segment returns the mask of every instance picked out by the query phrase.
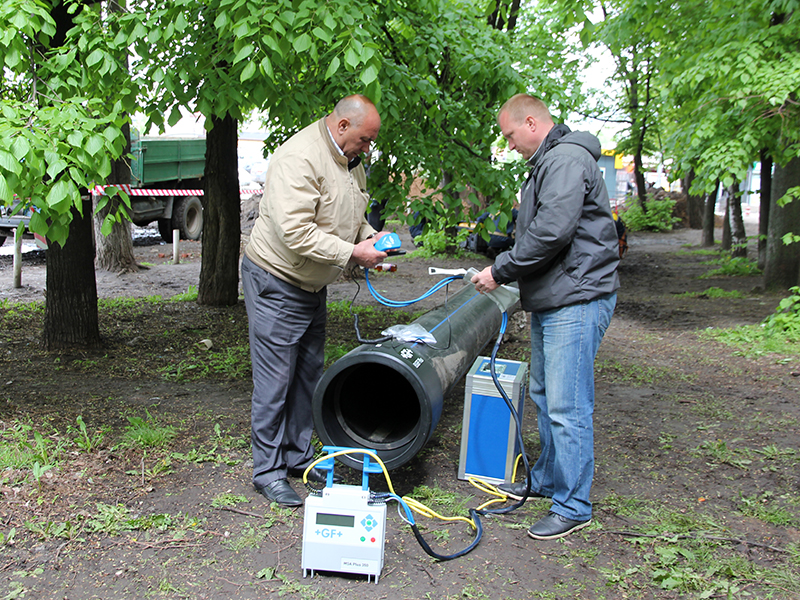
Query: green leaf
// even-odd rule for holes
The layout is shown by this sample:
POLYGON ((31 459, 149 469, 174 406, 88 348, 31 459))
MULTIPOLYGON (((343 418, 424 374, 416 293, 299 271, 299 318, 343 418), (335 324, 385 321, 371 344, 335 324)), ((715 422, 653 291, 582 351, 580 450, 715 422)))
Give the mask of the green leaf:
POLYGON ((75 147, 81 147, 83 140, 83 132, 76 130, 68 134, 67 138, 67 142, 71 145, 75 147))
POLYGON ((377 79, 378 73, 378 69, 374 65, 370 65, 365 69, 361 72, 360 78, 362 82, 366 85, 368 85, 377 79))
POLYGON ((324 30, 319 27, 315 27, 312 32, 315 36, 323 41, 327 44, 330 44, 333 38, 331 34, 324 30))
POLYGON ((358 55, 355 51, 352 46, 349 46, 345 53, 345 63, 352 67, 356 67, 359 63, 360 59, 358 55))
POLYGON ((267 77, 274 80, 274 74, 273 67, 270 60, 268 56, 265 56, 263 60, 261 61, 260 65, 267 77))
POLYGON ((340 60, 338 56, 335 56, 332 60, 327 69, 325 75, 325 79, 329 79, 338 72, 340 64, 340 60))
POLYGON ((293 45, 294 50, 298 53, 302 53, 306 51, 311 47, 312 43, 311 37, 307 33, 303 33, 303 34, 294 40, 293 45))
POLYGON ((87 66, 91 67, 100 62, 104 58, 104 53, 100 49, 96 49, 87 56, 86 61, 87 66))
POLYGON ((76 186, 69 180, 62 178, 54 183, 46 197, 46 203, 51 209, 58 213, 69 212, 73 203, 78 195, 76 186))
POLYGON ((217 29, 223 29, 228 25, 229 21, 229 17, 227 11, 221 11, 217 16, 214 22, 214 27, 217 29))
POLYGON ((101 227, 101 234, 105 236, 109 236, 112 231, 115 220, 110 212, 104 217, 101 227))
POLYGON ((21 171, 21 166, 18 160, 10 153, 4 150, 0 150, 0 167, 15 174, 19 174, 21 171))
POLYGON ((179 106, 174 106, 172 110, 168 119, 168 123, 171 127, 175 125, 181 120, 182 116, 179 106))
POLYGON ((241 74, 240 79, 242 83, 252 78, 255 74, 257 70, 257 66, 253 61, 247 63, 241 74))
POLYGON ((59 157, 53 162, 49 164, 46 171, 48 175, 51 179, 55 179, 67 166, 67 162, 59 157))
POLYGON ((11 148, 12 152, 16 159, 21 160, 26 157, 31 148, 29 142, 22 136, 18 136, 14 141, 11 148))
POLYGON ((87 141, 85 146, 85 150, 92 156, 94 156, 104 148, 105 144, 104 139, 101 135, 92 133, 89 137, 87 141))
MULTIPOLYGON (((234 58, 233 63, 234 65, 249 57, 254 51, 254 47, 251 43, 241 48, 234 58)), ((242 79, 243 82, 246 79, 242 79)))
POLYGON ((8 185, 6 180, 4 176, 0 172, 0 201, 3 201, 10 205, 13 201, 13 194, 8 185))

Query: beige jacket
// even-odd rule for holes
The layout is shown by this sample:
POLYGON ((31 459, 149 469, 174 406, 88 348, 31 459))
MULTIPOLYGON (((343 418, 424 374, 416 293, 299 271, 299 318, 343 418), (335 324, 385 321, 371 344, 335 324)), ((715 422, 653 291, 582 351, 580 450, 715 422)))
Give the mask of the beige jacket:
POLYGON ((349 171, 347 158, 340 154, 329 133, 324 118, 300 131, 281 146, 270 158, 260 208, 245 253, 254 263, 279 278, 306 291, 316 292, 335 280, 349 262, 355 244, 376 232, 366 221, 365 214, 369 199, 366 189, 366 174, 361 164, 349 171))

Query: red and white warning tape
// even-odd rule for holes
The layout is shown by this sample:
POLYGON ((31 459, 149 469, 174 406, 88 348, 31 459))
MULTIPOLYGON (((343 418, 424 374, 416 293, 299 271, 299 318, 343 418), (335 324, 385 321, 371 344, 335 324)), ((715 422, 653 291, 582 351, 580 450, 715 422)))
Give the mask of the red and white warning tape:
MULTIPOLYGON (((113 185, 131 196, 203 196, 203 190, 193 189, 156 189, 134 188, 126 184, 118 184, 113 185)), ((239 194, 258 194, 262 192, 262 188, 241 188, 239 194)), ((96 185, 92 192, 97 195, 104 195, 104 189, 110 185, 96 185)))

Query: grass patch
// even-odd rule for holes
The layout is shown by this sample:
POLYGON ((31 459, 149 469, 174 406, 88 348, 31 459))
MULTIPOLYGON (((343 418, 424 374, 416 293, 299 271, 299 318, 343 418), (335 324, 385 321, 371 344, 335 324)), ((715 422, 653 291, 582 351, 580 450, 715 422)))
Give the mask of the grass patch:
POLYGON ((681 250, 674 253, 677 256, 720 256, 722 250, 719 248, 715 249, 707 248, 702 249, 688 250, 681 250))
POLYGON ((760 495, 746 496, 740 495, 739 511, 743 514, 773 525, 781 527, 790 527, 797 528, 800 524, 800 520, 796 515, 792 514, 772 492, 766 491, 760 495))
POLYGON ((125 428, 122 438, 122 445, 128 447, 158 448, 166 446, 177 434, 175 427, 162 425, 157 422, 148 411, 146 411, 147 419, 137 416, 131 416, 127 417, 129 423, 125 428))
POLYGON ((690 381, 691 377, 679 372, 665 368, 632 364, 625 364, 612 358, 607 360, 597 361, 595 366, 596 374, 614 382, 623 382, 638 386, 650 386, 660 383, 678 380, 683 381, 690 381))
POLYGON ((188 352, 186 358, 160 368, 159 371, 164 378, 173 381, 192 381, 205 378, 221 378, 229 380, 247 379, 251 378, 250 350, 248 345, 227 347, 221 350, 210 349, 206 350, 196 344, 188 352))
MULTIPOLYGON (((800 354, 800 295, 800 287, 792 287, 790 296, 781 300, 774 313, 768 317, 759 325, 750 325, 727 329, 707 329, 701 335, 717 340, 727 345, 737 347, 735 354, 748 357, 761 356, 770 353, 774 353, 789 356, 800 354)), ((785 359, 778 362, 786 362, 785 359)))
POLYGON ((800 354, 800 345, 794 340, 785 335, 768 330, 763 325, 754 325, 742 326, 730 329, 707 329, 699 333, 703 337, 712 339, 737 349, 734 354, 740 356, 751 358, 773 354, 788 356, 795 356, 800 354))
POLYGON ((701 264, 708 265, 715 265, 718 267, 698 277, 700 279, 707 279, 717 277, 744 277, 760 275, 761 271, 757 268, 757 263, 745 257, 732 257, 723 255, 719 258, 714 260, 701 262, 701 264))
POLYGON ((746 298, 745 294, 737 290, 726 290, 716 287, 710 287, 705 290, 696 292, 687 292, 676 295, 676 297, 695 298, 724 298, 741 299, 746 298))
MULTIPOLYGON (((738 535, 729 529, 730 523, 718 522, 713 515, 700 512, 693 506, 666 508, 662 502, 633 499, 611 495, 597 503, 599 507, 616 512, 629 522, 623 538, 636 549, 640 558, 639 565, 633 561, 598 569, 610 585, 630 590, 641 589, 651 584, 679 597, 708 598, 738 598, 747 587, 751 588, 748 596, 760 597, 772 587, 780 588, 791 595, 800 591, 800 583, 784 566, 768 567, 751 561, 739 554, 730 552, 730 543, 736 541, 738 535), (759 582, 759 589, 752 589, 753 582, 759 582)), ((752 505, 764 504, 764 498, 760 496, 741 500, 740 505, 746 510, 753 510, 752 505)), ((774 511, 769 518, 786 519, 785 511, 774 511)))
POLYGON ((746 448, 739 448, 731 445, 738 440, 733 440, 730 445, 724 440, 703 441, 693 452, 693 455, 708 460, 710 465, 717 464, 726 464, 743 470, 747 470, 753 462, 751 459, 752 454, 750 450, 746 448))
POLYGON ((198 290, 197 286, 190 285, 187 290, 188 291, 178 294, 177 294, 170 299, 173 302, 189 302, 196 301, 198 296, 198 290))

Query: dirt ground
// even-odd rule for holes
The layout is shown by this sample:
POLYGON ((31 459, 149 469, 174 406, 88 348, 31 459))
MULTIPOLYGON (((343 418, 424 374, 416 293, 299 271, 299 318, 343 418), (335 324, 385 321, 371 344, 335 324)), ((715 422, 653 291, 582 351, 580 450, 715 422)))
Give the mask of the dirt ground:
MULTIPOLYGON (((10 447, 14 429, 28 423, 30 447, 37 446, 33 430, 50 440, 49 470, 34 478, 28 470, 8 468, 0 474, 0 598, 52 599, 127 598, 260 598, 270 595, 301 599, 542 598, 800 598, 800 366, 796 357, 769 355, 747 357, 701 334, 706 329, 758 323, 774 310, 780 297, 760 294, 761 277, 697 279, 711 268, 700 263, 709 257, 688 253, 698 245, 700 231, 682 230, 663 234, 630 234, 630 252, 621 264, 618 306, 596 362, 596 463, 593 525, 560 541, 533 542, 525 529, 547 512, 547 501, 532 501, 509 515, 482 517, 483 536, 476 549, 464 557, 440 563, 424 553, 392 504, 388 512, 384 567, 377 585, 362 576, 327 572, 305 579, 301 568, 303 511, 271 508, 250 484, 248 357, 233 351, 247 342, 244 304, 227 309, 202 308, 191 302, 137 303, 101 310, 101 327, 107 346, 101 353, 47 354, 37 345, 40 314, 14 304, 44 299, 45 265, 31 255, 23 266, 23 288, 14 291, 9 261, 0 262, 0 451, 10 447), (123 442, 125 431, 136 416, 175 428, 169 445, 143 449, 123 442), (214 356, 228 355, 239 371, 196 373, 204 339, 211 340, 214 356), (90 435, 106 427, 103 441, 87 452, 78 447, 77 415, 83 417, 90 435), (680 296, 714 286, 744 292, 742 300, 680 296), (787 516, 780 524, 762 517, 766 508, 781 508, 787 516)), ((395 490, 432 505, 439 513, 462 515, 491 497, 457 478, 465 387, 462 380, 448 397, 433 439, 410 463, 390 473, 395 490)), ((172 265, 172 245, 136 246, 137 259, 150 267, 134 274, 97 273, 98 295, 104 299, 179 294, 199 282, 201 244, 181 243, 181 265, 172 265)), ((375 273, 375 285, 387 298, 415 298, 440 279, 427 274, 428 267, 481 267, 491 262, 486 257, 434 262, 408 256, 396 259, 396 273, 375 273)), ((422 533, 438 554, 451 554, 469 545, 474 535, 465 523, 447 524, 417 516, 422 533)), ((528 335, 524 315, 517 314, 499 356, 527 361, 528 335)), ((535 409, 524 409, 524 438, 530 458, 538 456, 535 409)), ((344 278, 329 287, 329 300, 351 300, 356 294, 356 282, 344 278)), ((352 345, 352 321, 331 319, 329 337, 352 345)), ((355 304, 375 306, 362 283, 355 304)), ((360 474, 341 466, 346 483, 357 484, 360 474)), ((427 310, 443 301, 437 295, 414 309, 427 310)), ((400 229, 405 248, 412 247, 407 231, 400 229)), ((373 479, 375 489, 385 489, 385 482, 373 479)))

